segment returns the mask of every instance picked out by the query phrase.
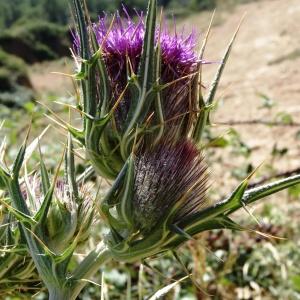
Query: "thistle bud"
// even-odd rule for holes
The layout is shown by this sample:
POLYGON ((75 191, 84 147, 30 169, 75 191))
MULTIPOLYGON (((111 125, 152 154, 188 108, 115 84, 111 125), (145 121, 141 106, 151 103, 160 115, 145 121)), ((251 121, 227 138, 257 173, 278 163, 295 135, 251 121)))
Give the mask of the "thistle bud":
MULTIPOLYGON (((92 201, 91 196, 83 185, 79 191, 79 201, 76 201, 74 196, 70 191, 68 184, 62 180, 58 180, 55 186, 54 193, 45 222, 43 226, 45 241, 44 241, 51 251, 55 253, 62 253, 72 242, 76 238, 78 242, 85 240, 89 232, 90 225, 93 218, 92 201)), ((44 200, 42 189, 42 183, 39 175, 28 177, 27 185, 22 187, 23 196, 29 207, 32 212, 35 213, 39 210, 44 200)))
POLYGON ((121 172, 108 196, 102 203, 102 210, 111 229, 110 243, 112 252, 120 259, 130 260, 136 255, 140 257, 147 257, 149 253, 154 254, 168 247, 168 242, 171 237, 178 234, 177 225, 192 217, 208 204, 206 196, 208 178, 207 167, 200 152, 191 141, 184 140, 173 144, 162 143, 144 152, 136 153, 133 164, 129 161, 125 173, 121 172), (123 243, 129 246, 128 253, 124 247, 123 243))
POLYGON ((137 226, 147 231, 151 231, 156 224, 169 217, 170 213, 176 207, 172 222, 176 223, 181 220, 197 211, 205 202, 208 175, 207 175, 206 166, 203 161, 203 158, 197 149, 191 142, 186 141, 182 141, 173 145, 162 144, 147 152, 137 156, 135 167, 135 175, 133 203, 135 219, 137 226))

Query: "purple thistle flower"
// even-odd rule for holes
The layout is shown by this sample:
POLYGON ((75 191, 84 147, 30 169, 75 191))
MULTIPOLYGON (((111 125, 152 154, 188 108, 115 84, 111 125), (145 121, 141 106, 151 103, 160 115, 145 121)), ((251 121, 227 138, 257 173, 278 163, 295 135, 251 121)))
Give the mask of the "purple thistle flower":
MULTIPOLYGON (((123 10, 128 18, 124 19, 118 14, 109 32, 110 25, 106 17, 99 18, 99 22, 94 24, 94 29, 98 43, 101 44, 107 67, 112 80, 120 80, 120 75, 126 75, 126 66, 128 58, 136 74, 141 55, 145 30, 143 15, 138 15, 138 20, 135 22, 130 18, 125 9, 123 10)), ((160 38, 162 65, 162 79, 163 83, 168 83, 192 73, 196 71, 198 60, 194 50, 196 45, 195 33, 192 33, 186 38, 183 31, 179 36, 176 32, 173 36, 166 28, 161 33, 157 30, 156 39, 160 38)))
MULTIPOLYGON (((196 103, 191 103, 190 94, 190 85, 193 76, 179 80, 181 78, 190 75, 194 75, 197 71, 200 62, 195 51, 196 41, 194 32, 187 36, 183 32, 179 34, 176 32, 172 35, 165 27, 160 31, 157 27, 156 34, 156 44, 160 43, 161 51, 161 65, 160 84, 167 84, 180 80, 166 87, 162 92, 162 104, 166 123, 170 126, 182 123, 182 114, 188 119, 192 116, 187 116, 190 112, 195 110, 196 103)), ((93 27, 97 40, 102 49, 104 60, 107 68, 112 90, 112 105, 116 100, 124 89, 128 81, 128 76, 130 76, 130 68, 136 73, 138 72, 139 64, 141 57, 145 32, 145 27, 143 15, 137 15, 137 21, 133 21, 124 8, 125 18, 121 18, 120 14, 117 15, 113 24, 108 23, 107 16, 99 19, 98 23, 94 23, 93 27)), ((117 123, 122 124, 126 119, 131 101, 131 96, 128 91, 124 97, 116 113, 116 117, 117 123)), ((76 48, 79 42, 75 40, 76 48)))
POLYGON ((192 142, 188 141, 183 141, 173 145, 162 144, 138 156, 135 167, 135 181, 134 202, 135 218, 139 226, 145 229, 150 229, 166 216, 174 206, 179 204, 178 210, 173 221, 175 223, 195 213, 205 202, 205 198, 207 187, 208 174, 207 173, 207 168, 200 153, 192 142))

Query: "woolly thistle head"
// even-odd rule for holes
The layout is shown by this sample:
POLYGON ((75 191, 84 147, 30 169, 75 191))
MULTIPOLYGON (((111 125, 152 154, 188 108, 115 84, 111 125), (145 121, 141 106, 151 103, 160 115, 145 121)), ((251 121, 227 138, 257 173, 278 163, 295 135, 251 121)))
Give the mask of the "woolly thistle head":
POLYGON ((181 141, 173 145, 162 144, 147 152, 137 156, 135 167, 135 175, 133 204, 136 224, 144 230, 149 231, 158 223, 165 219, 169 214, 173 214, 172 221, 174 224, 188 217, 205 205, 208 175, 206 166, 201 155, 195 146, 190 141, 181 141))
POLYGON ((188 220, 208 205, 206 194, 208 187, 208 175, 207 168, 202 155, 193 143, 187 140, 183 140, 172 144, 165 142, 155 146, 145 152, 138 152, 130 157, 127 164, 121 172, 108 195, 102 202, 101 207, 104 216, 111 230, 109 242, 112 251, 119 259, 123 257, 127 261, 135 252, 136 246, 142 254, 147 256, 153 248, 156 254, 164 247, 168 248, 168 239, 177 235, 172 230, 178 225, 188 220), (128 253, 123 249, 122 242, 131 247, 128 253))

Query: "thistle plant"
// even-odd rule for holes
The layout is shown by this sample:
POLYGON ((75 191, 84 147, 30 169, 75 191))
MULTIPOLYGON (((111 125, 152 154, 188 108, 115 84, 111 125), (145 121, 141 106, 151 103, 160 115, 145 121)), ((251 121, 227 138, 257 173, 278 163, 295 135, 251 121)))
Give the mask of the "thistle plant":
POLYGON ((221 229, 244 230, 229 217, 233 212, 267 196, 300 183, 300 174, 248 190, 250 176, 240 183, 227 198, 211 204, 207 191, 210 185, 210 176, 202 151, 202 136, 206 127, 210 125, 209 118, 221 76, 237 33, 235 33, 226 50, 214 80, 205 96, 202 87, 202 66, 207 62, 203 60, 209 29, 199 54, 195 50, 195 34, 171 34, 157 15, 157 0, 150 0, 146 17, 137 13, 137 20, 133 21, 124 9, 125 19, 118 12, 110 22, 106 16, 92 24, 81 0, 71 0, 76 22, 76 30, 74 34, 74 56, 77 69, 74 76, 80 89, 79 100, 75 108, 82 116, 82 128, 78 129, 66 122, 62 125, 69 130, 65 161, 65 177, 58 180, 60 165, 54 176, 50 176, 41 156, 39 172, 31 175, 21 171, 26 163, 27 152, 35 148, 24 143, 11 167, 1 164, 0 173, 0 185, 5 195, 1 202, 19 224, 18 229, 41 279, 48 290, 50 299, 75 299, 91 277, 109 260, 128 262, 140 261, 167 251, 176 251, 177 247, 197 234, 211 229, 221 229), (75 174, 73 139, 82 147, 91 166, 87 171, 95 171, 98 176, 112 181, 112 185, 105 195, 92 198, 87 190, 82 188, 75 174), (88 233, 93 225, 95 207, 99 208, 101 219, 109 231, 103 240, 81 261, 71 268, 76 247, 88 238, 88 233))
MULTIPOLYGON (((3 252, 10 254, 3 257, 3 265, 8 264, 3 270, 8 272, 13 263, 19 263, 18 269, 24 264, 23 281, 26 282, 26 275, 29 280, 36 267, 40 279, 35 279, 38 283, 41 279, 49 290, 50 298, 56 299, 57 292, 63 295, 63 299, 67 299, 69 291, 64 288, 64 281, 67 276, 68 266, 75 250, 79 244, 87 239, 94 215, 94 202, 86 187, 78 184, 71 172, 74 166, 74 159, 71 140, 69 140, 68 151, 65 156, 65 178, 59 179, 58 176, 61 164, 59 164, 56 174, 52 179, 44 164, 42 156, 40 156, 40 170, 37 174, 28 175, 26 171, 26 163, 24 177, 19 175, 26 156, 30 155, 23 144, 12 167, 6 167, 3 162, 0 170, 1 182, 6 189, 3 194, 2 204, 9 212, 4 218, 4 225, 8 225, 2 234, 3 252), (21 257, 27 252, 32 257, 21 257), (20 264, 20 259, 25 261, 20 264)), ((34 143, 28 149, 34 149, 34 143)), ((4 274, 6 281, 8 276, 4 274)))

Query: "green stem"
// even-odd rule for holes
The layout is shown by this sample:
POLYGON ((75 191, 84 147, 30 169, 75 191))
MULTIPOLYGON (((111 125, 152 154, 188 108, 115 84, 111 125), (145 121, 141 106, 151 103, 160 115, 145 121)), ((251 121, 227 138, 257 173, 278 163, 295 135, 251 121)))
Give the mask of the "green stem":
POLYGON ((66 289, 60 288, 54 287, 56 288, 49 288, 49 300, 71 300, 71 289, 66 289))
MULTIPOLYGON (((247 190, 244 195, 242 199, 243 203, 247 205, 248 205, 260 199, 270 195, 286 189, 295 185, 300 184, 300 174, 292 176, 291 176, 287 178, 280 180, 251 189, 247 190)), ((241 205, 235 205, 237 206, 231 208, 228 214, 232 213, 241 207, 241 205)))
POLYGON ((70 299, 75 299, 88 282, 87 279, 89 279, 99 270, 102 265, 112 258, 111 252, 105 244, 102 241, 79 265, 75 270, 71 276, 70 281, 72 282, 70 290, 71 290, 70 299))

